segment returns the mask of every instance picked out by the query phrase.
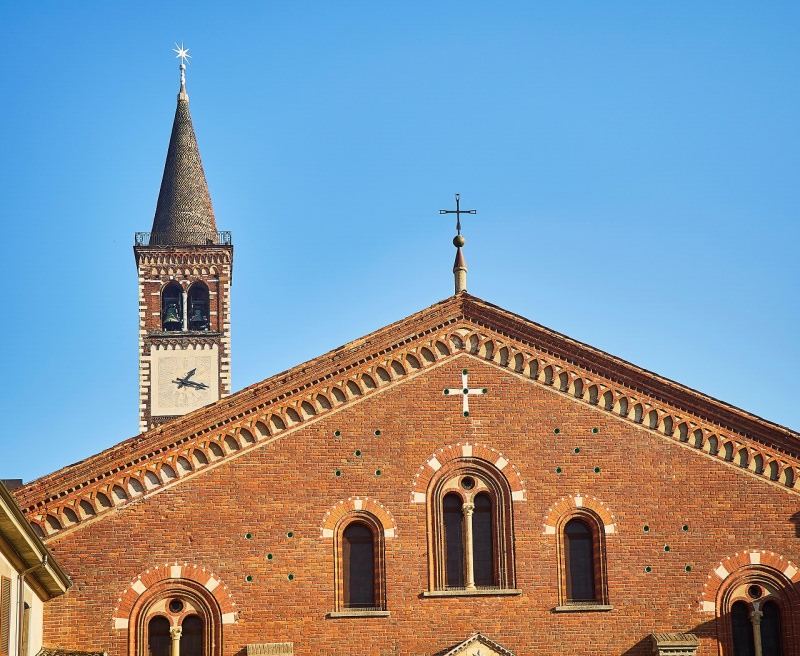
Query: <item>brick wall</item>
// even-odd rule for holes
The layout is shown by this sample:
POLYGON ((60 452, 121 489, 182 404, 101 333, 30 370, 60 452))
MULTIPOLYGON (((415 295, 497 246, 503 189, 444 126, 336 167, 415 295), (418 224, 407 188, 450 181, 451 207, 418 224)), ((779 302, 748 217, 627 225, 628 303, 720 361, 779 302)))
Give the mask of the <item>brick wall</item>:
POLYGON ((75 583, 70 592, 46 606, 45 644, 127 653, 128 628, 115 628, 114 616, 137 577, 171 562, 208 572, 220 582, 217 593, 236 608, 236 621, 223 626, 224 654, 243 654, 246 644, 293 641, 295 654, 436 654, 478 631, 517 654, 650 654, 650 632, 694 632, 700 637, 699 656, 717 654, 715 614, 702 608, 704 590, 722 560, 748 550, 767 550, 795 564, 800 562, 800 534, 797 493, 662 434, 649 430, 472 356, 461 354, 272 438, 257 443, 151 495, 50 539, 49 544, 75 583), (428 598, 427 504, 413 502, 422 466, 441 449, 466 444, 503 455, 525 490, 513 503, 517 596, 428 598), (389 617, 332 619, 325 616, 334 609, 333 546, 324 534, 327 513, 356 495, 377 501, 396 525, 395 535, 386 539, 386 592, 389 617), (552 613, 559 602, 556 536, 547 528, 576 495, 589 498, 613 520, 615 530, 606 536, 609 612, 552 613), (471 386, 487 388, 488 394, 470 398, 470 417, 461 416, 461 399, 442 395, 442 389, 458 387, 465 367, 471 386))

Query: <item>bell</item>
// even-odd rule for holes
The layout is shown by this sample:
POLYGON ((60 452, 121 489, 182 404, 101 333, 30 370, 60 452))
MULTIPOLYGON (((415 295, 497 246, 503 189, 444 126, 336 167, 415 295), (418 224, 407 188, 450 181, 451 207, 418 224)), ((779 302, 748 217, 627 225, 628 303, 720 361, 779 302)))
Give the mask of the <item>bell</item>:
POLYGON ((181 326, 181 319, 177 304, 169 304, 164 312, 163 327, 166 331, 176 330, 180 330, 181 326))
POLYGON ((201 330, 207 327, 207 320, 203 313, 202 308, 203 307, 198 304, 193 307, 193 313, 190 320, 190 328, 197 330, 201 330))

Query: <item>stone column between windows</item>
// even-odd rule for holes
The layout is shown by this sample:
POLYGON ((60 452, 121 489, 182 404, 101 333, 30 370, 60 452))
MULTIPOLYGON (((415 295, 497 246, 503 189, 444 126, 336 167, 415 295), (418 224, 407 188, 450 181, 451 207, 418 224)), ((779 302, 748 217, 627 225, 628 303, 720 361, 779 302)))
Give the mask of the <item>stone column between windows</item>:
POLYGON ((171 645, 170 656, 180 656, 180 642, 182 631, 182 627, 178 626, 178 627, 170 627, 171 645))
POLYGON ((184 289, 182 292, 183 302, 183 308, 182 327, 183 331, 188 331, 188 291, 184 289))
POLYGON ((462 507, 463 517, 464 558, 465 562, 465 588, 468 590, 476 590, 474 576, 474 559, 473 536, 473 523, 474 503, 464 503, 462 507))
POLYGON ((755 656, 762 656, 762 646, 760 626, 763 615, 763 613, 756 608, 751 612, 750 617, 753 626, 754 648, 755 656))

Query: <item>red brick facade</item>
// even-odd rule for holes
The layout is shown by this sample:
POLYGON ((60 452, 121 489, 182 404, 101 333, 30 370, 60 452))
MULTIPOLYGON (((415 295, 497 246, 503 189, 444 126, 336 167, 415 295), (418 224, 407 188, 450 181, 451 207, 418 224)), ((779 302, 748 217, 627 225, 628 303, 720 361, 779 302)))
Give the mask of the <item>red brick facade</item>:
POLYGON ((700 638, 699 656, 730 655, 729 591, 739 581, 759 581, 780 600, 785 656, 800 655, 800 470, 799 435, 666 380, 462 293, 353 343, 17 490, 18 501, 75 581, 71 590, 46 608, 45 643, 121 655, 140 651, 143 610, 172 588, 205 609, 211 654, 244 655, 248 645, 291 642, 296 654, 443 654, 478 631, 513 654, 650 654, 652 632, 694 633, 700 638), (513 579, 501 589, 464 594, 432 590, 430 532, 436 530, 431 489, 439 479, 461 466, 488 472, 503 482, 509 513, 503 524, 513 579), (336 617, 336 532, 350 513, 369 513, 383 530, 385 607, 378 613, 336 617), (564 577, 559 564, 564 518, 575 512, 596 518, 606 595, 602 603, 572 611, 563 604, 564 577), (469 416, 464 416, 461 397, 442 393, 462 386, 462 371, 467 369, 469 385, 487 392, 469 397, 469 416))

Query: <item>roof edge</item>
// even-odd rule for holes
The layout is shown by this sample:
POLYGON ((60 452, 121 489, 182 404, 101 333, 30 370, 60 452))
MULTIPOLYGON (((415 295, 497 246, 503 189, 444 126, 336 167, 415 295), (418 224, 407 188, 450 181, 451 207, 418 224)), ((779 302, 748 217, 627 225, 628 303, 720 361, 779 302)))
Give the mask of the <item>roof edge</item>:
MULTIPOLYGON (((580 341, 476 297, 464 293, 464 316, 479 323, 484 317, 486 310, 510 318, 516 327, 526 325, 535 328, 540 336, 550 336, 546 343, 536 342, 538 348, 550 349, 553 354, 629 387, 699 416, 728 430, 742 434, 742 429, 738 424, 745 423, 748 436, 758 438, 761 430, 778 431, 797 443, 787 443, 782 447, 792 454, 800 458, 800 433, 786 426, 770 421, 734 405, 711 396, 588 344, 580 341), (714 411, 702 416, 700 406, 687 407, 686 400, 683 396, 690 396, 702 401, 702 405, 712 406, 714 411), (567 349, 559 350, 558 346, 566 344, 594 357, 581 360, 567 349), (613 375, 615 368, 622 368, 630 377, 613 375), (721 423, 717 420, 720 412, 731 424, 721 423), (657 380, 657 385, 646 385, 649 380, 657 380)), ((510 333, 509 336, 524 339, 523 335, 510 333)), ((497 325, 491 325, 497 331, 497 325)))
POLYGON ((41 539, 36 534, 16 502, 15 498, 4 485, 0 482, 0 505, 11 520, 17 533, 16 539, 8 535, 7 540, 27 569, 40 565, 46 557, 46 565, 30 574, 39 581, 42 590, 46 591, 49 599, 64 593, 71 587, 72 583, 67 574, 41 539))
POLYGON ((16 490, 15 495, 27 513, 52 501, 65 492, 69 494, 149 458, 149 454, 154 454, 202 435, 221 430, 238 419, 285 400, 312 387, 334 381, 335 377, 380 358, 397 348, 454 323, 465 321, 481 326, 590 372, 595 373, 634 392, 645 394, 716 426, 782 452, 791 457, 800 458, 800 434, 701 393, 498 307, 464 292, 436 303, 418 312, 246 388, 162 426, 128 439, 84 460, 41 477, 16 490))

